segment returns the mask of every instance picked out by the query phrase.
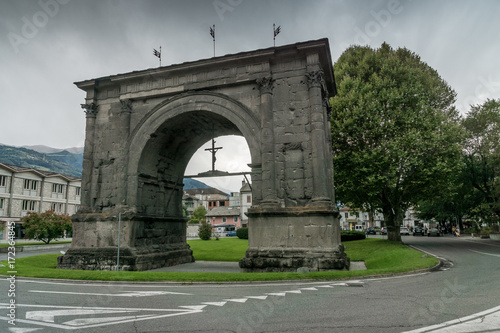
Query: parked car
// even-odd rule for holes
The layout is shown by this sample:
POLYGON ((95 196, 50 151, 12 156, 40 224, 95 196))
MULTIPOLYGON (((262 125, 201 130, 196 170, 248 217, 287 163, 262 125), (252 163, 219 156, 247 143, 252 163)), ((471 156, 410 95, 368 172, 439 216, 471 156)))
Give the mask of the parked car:
POLYGON ((413 232, 413 236, 419 235, 424 236, 425 236, 425 229, 420 227, 415 227, 417 228, 414 228, 413 232))
POLYGON ((409 229, 405 227, 401 227, 400 230, 400 235, 410 235, 409 230, 409 229))
POLYGON ((376 235, 376 229, 374 227, 370 227, 366 230, 366 234, 369 234, 376 235))
POLYGON ((380 230, 380 234, 383 235, 387 235, 387 229, 386 227, 382 227, 380 230))
POLYGON ((430 237, 431 236, 437 236, 437 237, 441 236, 441 233, 439 229, 437 228, 429 228, 428 231, 427 235, 430 237))
POLYGON ((226 237, 235 237, 236 235, 236 231, 229 231, 228 233, 227 231, 226 237))
POLYGON ((355 229, 353 230, 357 231, 362 232, 364 231, 364 229, 362 225, 355 225, 355 229))

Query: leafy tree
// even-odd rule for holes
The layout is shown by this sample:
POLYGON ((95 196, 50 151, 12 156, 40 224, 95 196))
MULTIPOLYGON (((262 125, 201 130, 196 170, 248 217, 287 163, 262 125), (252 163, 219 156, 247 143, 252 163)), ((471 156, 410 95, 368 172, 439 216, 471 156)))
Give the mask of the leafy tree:
POLYGON ((29 212, 22 219, 26 237, 41 241, 48 244, 53 240, 64 235, 64 231, 71 233, 72 229, 72 224, 69 215, 56 214, 54 211, 50 210, 43 213, 29 212))
POLYGON ((201 240, 210 240, 212 233, 212 228, 211 224, 210 224, 205 221, 203 222, 202 222, 200 227, 199 228, 198 234, 201 240))
POLYGON ((199 207, 195 209, 188 223, 196 224, 201 223, 203 223, 206 219, 206 214, 207 212, 204 206, 199 206, 199 207))
POLYGON ((467 139, 464 147, 465 155, 465 162, 469 179, 473 186, 479 193, 483 199, 483 206, 476 208, 484 220, 489 222, 498 221, 500 217, 500 99, 496 100, 489 99, 481 105, 472 105, 470 110, 463 121, 463 125, 466 130, 467 139))
POLYGON ((393 49, 384 42, 379 49, 354 45, 344 52, 334 66, 338 95, 331 99, 332 109, 332 135, 337 199, 352 206, 365 210, 379 210, 383 212, 389 240, 400 241, 399 227, 402 223, 405 211, 420 200, 433 196, 447 186, 448 179, 460 157, 460 146, 461 130, 458 113, 454 106, 456 94, 437 72, 421 60, 419 56, 405 48, 393 49))

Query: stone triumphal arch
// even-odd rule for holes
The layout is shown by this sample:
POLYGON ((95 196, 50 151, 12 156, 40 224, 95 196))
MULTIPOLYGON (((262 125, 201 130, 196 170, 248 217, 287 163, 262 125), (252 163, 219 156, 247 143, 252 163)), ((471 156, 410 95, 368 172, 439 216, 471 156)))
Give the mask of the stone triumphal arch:
POLYGON ((194 261, 186 236, 186 221, 182 214, 183 176, 188 162, 197 149, 215 136, 238 135, 245 138, 250 150, 253 206, 249 211, 249 249, 240 262, 241 271, 294 271, 302 266, 313 270, 343 269, 350 265, 340 242, 340 228, 334 203, 333 178, 328 106, 328 98, 336 94, 328 39, 318 40, 99 78, 75 83, 85 92, 86 134, 80 211, 73 217, 73 243, 67 253, 58 259, 58 268, 116 270, 118 242, 120 241, 119 270, 144 270, 194 261))

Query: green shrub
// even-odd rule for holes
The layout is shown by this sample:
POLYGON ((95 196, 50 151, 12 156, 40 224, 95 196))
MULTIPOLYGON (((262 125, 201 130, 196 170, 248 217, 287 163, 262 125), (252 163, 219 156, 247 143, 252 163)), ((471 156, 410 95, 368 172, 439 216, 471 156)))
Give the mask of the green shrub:
POLYGON ((236 234, 239 239, 248 239, 248 229, 247 227, 243 227, 236 230, 236 234))
POLYGON ((354 231, 341 231, 341 242, 343 242, 355 240, 361 240, 366 238, 366 236, 364 232, 354 231))
POLYGON ((205 222, 202 222, 200 228, 199 226, 198 236, 203 240, 210 240, 212 233, 212 227, 209 223, 205 222))

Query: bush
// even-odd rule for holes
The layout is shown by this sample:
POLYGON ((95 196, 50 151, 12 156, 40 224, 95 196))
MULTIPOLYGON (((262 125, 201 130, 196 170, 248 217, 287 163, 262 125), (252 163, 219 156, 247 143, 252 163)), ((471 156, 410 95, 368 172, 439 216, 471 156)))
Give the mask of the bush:
POLYGON ((198 236, 203 240, 209 240, 211 239, 212 231, 212 226, 208 223, 205 221, 206 222, 202 222, 200 228, 199 226, 198 236))
POLYGON ((355 240, 361 240, 366 238, 366 236, 364 232, 354 231, 341 231, 341 242, 343 242, 355 240))
POLYGON ((247 227, 243 227, 236 230, 236 234, 239 239, 248 239, 248 229, 247 227))

